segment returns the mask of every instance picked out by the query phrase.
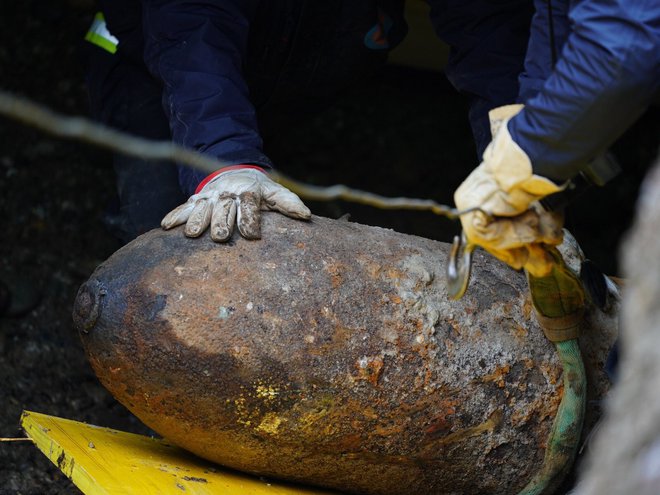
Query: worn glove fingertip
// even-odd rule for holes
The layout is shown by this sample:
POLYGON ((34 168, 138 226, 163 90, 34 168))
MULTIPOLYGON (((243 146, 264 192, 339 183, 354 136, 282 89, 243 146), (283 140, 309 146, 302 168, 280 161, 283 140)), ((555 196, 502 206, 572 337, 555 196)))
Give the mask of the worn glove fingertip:
POLYGON ((195 238, 200 236, 208 227, 210 225, 213 206, 213 202, 206 199, 197 200, 193 209, 188 218, 184 232, 187 237, 195 238))
POLYGON ((304 205, 303 206, 295 209, 290 210, 289 217, 290 215, 293 219, 294 218, 305 220, 309 220, 311 217, 311 210, 304 205))
POLYGON ((231 231, 229 229, 218 224, 212 224, 210 231, 211 239, 215 242, 221 243, 226 242, 230 239, 231 235, 231 231))
POLYGON ((197 223, 192 223, 188 222, 184 230, 184 236, 191 238, 196 238, 200 236, 204 232, 205 228, 201 228, 201 225, 197 223))
POLYGON ((251 192, 244 192, 239 197, 237 211, 237 217, 236 221, 240 234, 247 239, 253 240, 261 238, 261 226, 260 203, 260 197, 251 192))
POLYGON ((168 230, 184 223, 188 220, 192 206, 188 203, 184 203, 168 213, 161 221, 161 227, 166 230, 168 230))
POLYGON ((238 229, 240 233, 245 239, 252 240, 256 240, 261 239, 261 235, 260 222, 257 220, 256 224, 252 222, 247 223, 239 219, 238 224, 238 229))
POLYGON ((310 209, 299 199, 296 196, 296 200, 280 201, 265 201, 265 207, 270 210, 276 211, 292 218, 305 220, 309 220, 312 214, 310 209))
POLYGON ((221 198, 213 209, 213 214, 211 218, 211 239, 216 242, 227 242, 231 237, 236 221, 236 204, 233 198, 221 198))
POLYGON ((165 230, 169 230, 176 226, 177 224, 173 222, 166 217, 161 221, 161 228, 165 230))
POLYGON ((243 237, 250 240, 261 239, 261 226, 260 215, 251 210, 250 214, 245 215, 240 206, 238 210, 237 222, 238 230, 243 237))
POLYGON ((210 221, 210 212, 208 215, 208 219, 206 215, 199 217, 194 218, 193 216, 189 219, 185 226, 184 233, 186 237, 195 238, 201 236, 204 231, 208 228, 210 221))

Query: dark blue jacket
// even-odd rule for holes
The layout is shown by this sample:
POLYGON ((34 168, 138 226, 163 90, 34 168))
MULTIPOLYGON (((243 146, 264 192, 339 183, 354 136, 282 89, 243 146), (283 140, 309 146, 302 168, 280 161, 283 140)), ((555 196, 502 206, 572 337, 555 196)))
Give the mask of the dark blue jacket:
MULTIPOLYGON (((119 47, 129 60, 143 58, 149 70, 163 84, 163 101, 174 141, 186 147, 210 154, 230 163, 252 163, 268 167, 273 165, 263 152, 257 119, 259 110, 274 99, 304 100, 308 103, 324 99, 385 61, 386 53, 402 39, 406 32, 402 0, 336 0, 320 2, 309 0, 222 0, 195 2, 184 0, 143 0, 141 13, 137 12, 133 0, 108 0, 103 3, 109 28, 120 40, 119 47)), ((456 0, 442 1, 432 0, 432 19, 439 36, 453 47, 447 71, 454 86, 471 99, 471 120, 479 150, 483 150, 489 140, 487 110, 514 101, 518 92, 517 76, 522 70, 532 11, 531 0, 456 0)), ((182 187, 190 195, 204 174, 182 168, 182 187)))
MULTIPOLYGON (((260 2, 256 0, 226 0, 215 2, 166 1, 143 1, 144 59, 148 68, 163 83, 163 102, 174 142, 191 149, 210 154, 229 163, 252 163, 268 167, 272 163, 262 151, 262 140, 258 131, 255 109, 250 100, 247 83, 242 76, 243 64, 246 56, 250 23, 260 2)), ((184 168, 181 175, 183 189, 186 194, 191 194, 205 175, 197 171, 190 173, 184 168)))
MULTIPOLYGON (((163 99, 174 141, 186 147, 210 154, 232 164, 247 163, 271 167, 271 162, 262 150, 262 140, 258 127, 258 115, 285 103, 290 111, 300 102, 315 106, 385 61, 387 50, 404 38, 403 3, 399 0, 338 0, 322 2, 307 0, 220 0, 203 2, 182 0, 153 1, 145 0, 143 4, 144 59, 148 68, 163 84, 163 99)), ((185 192, 192 193, 202 177, 198 172, 182 169, 181 180, 185 192)))
POLYGON ((558 181, 563 181, 574 176, 616 140, 642 113, 651 102, 660 87, 660 5, 657 0, 553 0, 551 5, 554 33, 554 51, 550 31, 548 1, 535 0, 536 8, 524 72, 521 77, 520 101, 525 103, 525 109, 508 123, 513 138, 530 157, 535 172, 558 181), (556 64, 553 64, 553 50, 556 55, 556 64))
MULTIPOLYGON (((110 30, 120 39, 120 47, 134 59, 142 56, 150 72, 162 82, 164 107, 175 142, 231 163, 251 163, 269 167, 273 165, 263 151, 257 120, 258 109, 280 99, 319 100, 346 85, 384 57, 386 51, 405 35, 401 0, 339 0, 319 2, 308 0, 219 0, 211 1, 169 0, 143 0, 141 34, 124 27, 141 20, 128 15, 130 0, 111 0, 103 3, 110 30), (290 87, 281 94, 282 80, 290 87)), ((536 172, 560 180, 570 176, 617 137, 641 112, 658 85, 658 9, 652 0, 552 0, 554 40, 559 61, 553 70, 546 0, 537 0, 531 38, 528 34, 533 0, 430 0, 432 21, 439 37, 452 47, 446 74, 456 88, 471 99, 470 117, 480 153, 490 139, 486 114, 488 109, 520 99, 528 104, 526 110, 508 124, 513 136, 531 157, 536 172)), ((192 193, 204 174, 183 169, 183 192, 192 193)))

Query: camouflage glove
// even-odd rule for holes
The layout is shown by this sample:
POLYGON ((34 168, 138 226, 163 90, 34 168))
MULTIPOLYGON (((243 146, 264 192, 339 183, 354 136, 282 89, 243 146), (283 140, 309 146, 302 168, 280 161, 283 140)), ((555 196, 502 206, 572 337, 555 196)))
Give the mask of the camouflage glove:
POLYGON ((555 214, 544 211, 537 200, 563 189, 546 178, 533 174, 531 163, 525 152, 513 141, 505 123, 522 109, 522 105, 510 105, 492 110, 489 114, 493 139, 484 153, 482 162, 455 191, 454 197, 457 208, 463 210, 477 207, 482 210, 461 215, 462 226, 469 241, 482 247, 499 259, 517 269, 524 268, 534 276, 546 276, 552 268, 553 261, 543 246, 560 244, 562 240, 562 219, 555 214))
POLYGON ((238 165, 224 168, 207 177, 198 187, 196 193, 185 203, 174 209, 163 218, 161 225, 166 230, 185 223, 184 234, 189 237, 198 237, 210 226, 211 238, 217 242, 226 242, 231 236, 236 223, 242 236, 248 239, 260 239, 260 210, 275 210, 293 218, 306 219, 311 218, 311 213, 298 196, 272 180, 261 167, 250 165, 238 165))

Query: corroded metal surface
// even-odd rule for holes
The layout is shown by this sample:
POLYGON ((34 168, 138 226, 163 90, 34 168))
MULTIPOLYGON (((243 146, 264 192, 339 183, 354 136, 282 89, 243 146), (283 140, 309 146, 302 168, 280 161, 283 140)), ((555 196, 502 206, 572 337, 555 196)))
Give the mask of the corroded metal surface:
MULTIPOLYGON (((125 247, 100 266, 81 290, 74 312, 89 359, 103 384, 146 424, 175 443, 204 457, 247 472, 320 484, 348 491, 378 494, 457 493, 516 493, 541 466, 545 445, 561 396, 561 367, 553 349, 534 320, 523 276, 477 252, 470 289, 461 301, 450 301, 445 291, 444 270, 448 249, 446 244, 363 225, 315 217, 306 223, 275 214, 264 214, 262 241, 247 241, 237 237, 228 245, 218 245, 205 238, 190 241, 179 231, 152 231, 125 247)), ((582 340, 590 351, 587 366, 599 368, 612 339, 615 317, 599 314, 599 336, 582 340)), ((599 397, 606 385, 599 370, 594 369, 596 388, 591 394, 599 397)))

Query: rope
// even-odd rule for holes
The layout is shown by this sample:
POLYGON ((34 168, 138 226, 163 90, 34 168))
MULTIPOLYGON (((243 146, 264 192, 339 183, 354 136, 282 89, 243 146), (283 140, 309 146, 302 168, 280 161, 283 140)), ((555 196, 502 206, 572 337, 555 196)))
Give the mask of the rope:
MULTIPOLYGON (((234 164, 221 161, 214 157, 181 147, 169 141, 154 141, 127 134, 91 121, 85 118, 61 115, 31 100, 0 90, 0 113, 15 120, 61 138, 78 140, 125 155, 133 156, 147 160, 168 161, 190 166, 209 173, 234 164)), ((400 197, 390 198, 340 185, 325 187, 306 184, 292 179, 277 171, 268 171, 271 178, 305 199, 324 201, 338 199, 367 205, 383 209, 400 209, 431 212, 454 220, 461 215, 480 209, 476 208, 461 211, 446 205, 440 204, 432 200, 400 197)))

